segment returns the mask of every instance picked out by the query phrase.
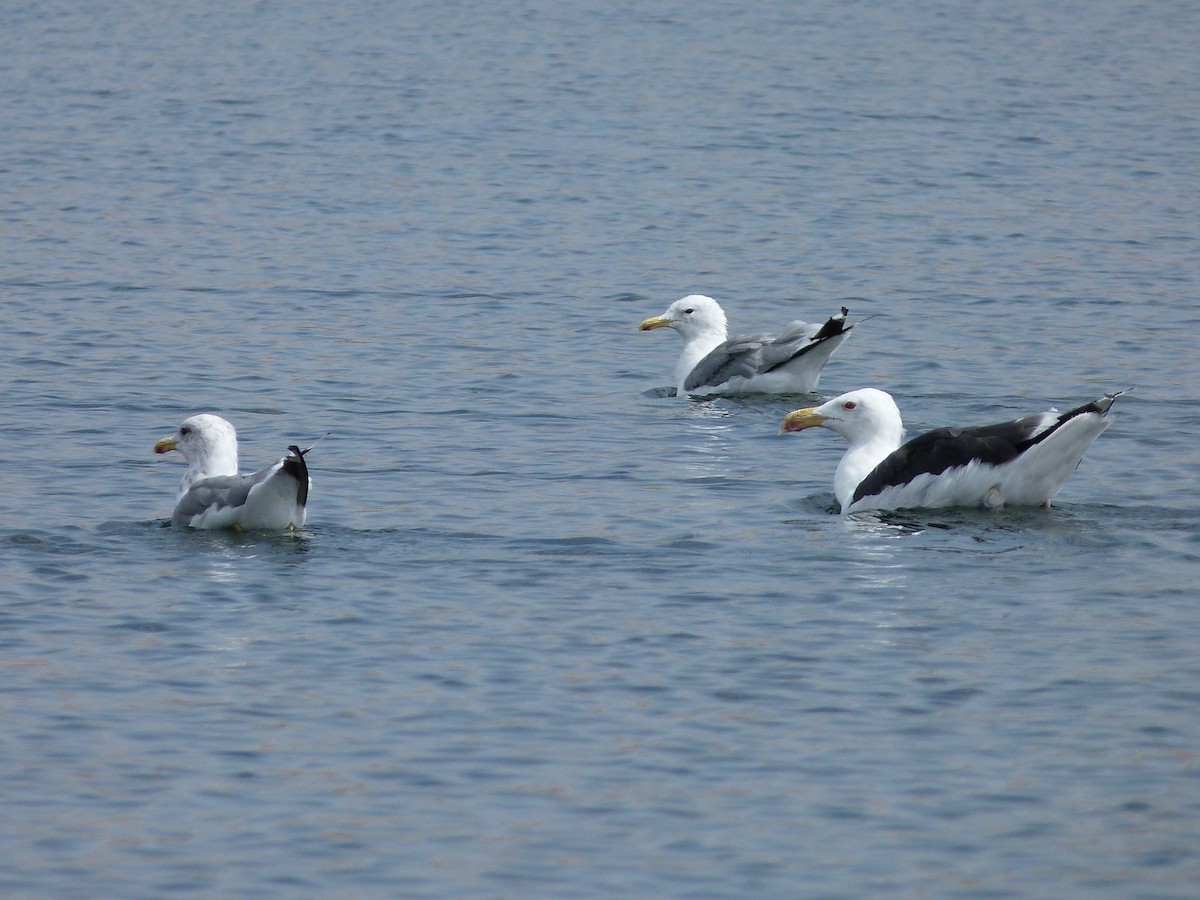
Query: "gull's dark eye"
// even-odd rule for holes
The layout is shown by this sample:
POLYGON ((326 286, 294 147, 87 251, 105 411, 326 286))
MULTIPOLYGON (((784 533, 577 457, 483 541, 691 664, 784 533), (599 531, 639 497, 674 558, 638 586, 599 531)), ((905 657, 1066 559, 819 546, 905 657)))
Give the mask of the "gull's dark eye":
POLYGON ((857 405, 856 401, 848 400, 843 403, 843 408, 846 410, 851 410, 856 409, 857 405))
POLYGON ((190 426, 182 426, 180 429, 180 435, 186 436, 190 434, 192 430, 190 426))
POLYGON ((684 314, 689 315, 693 314, 695 310, 693 309, 695 308, 689 308, 684 310, 684 314))

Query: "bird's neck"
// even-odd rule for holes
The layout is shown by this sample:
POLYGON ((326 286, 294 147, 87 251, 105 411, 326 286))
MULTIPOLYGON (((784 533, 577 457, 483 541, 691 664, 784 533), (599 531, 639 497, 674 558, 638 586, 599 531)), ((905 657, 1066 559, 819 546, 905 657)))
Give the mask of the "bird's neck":
POLYGON ((206 478, 218 476, 238 475, 238 456, 236 444, 231 448, 214 448, 197 459, 190 461, 180 485, 180 495, 186 493, 193 485, 206 478))
POLYGON ((834 486, 836 496, 844 513, 853 500, 854 493, 860 483, 890 454, 900 446, 902 433, 877 436, 866 442, 851 445, 840 461, 835 473, 834 486))
POLYGON ((685 381, 696 365, 714 349, 726 340, 726 334, 724 329, 717 331, 708 331, 694 335, 685 340, 684 346, 676 366, 675 377, 678 393, 683 394, 685 381))

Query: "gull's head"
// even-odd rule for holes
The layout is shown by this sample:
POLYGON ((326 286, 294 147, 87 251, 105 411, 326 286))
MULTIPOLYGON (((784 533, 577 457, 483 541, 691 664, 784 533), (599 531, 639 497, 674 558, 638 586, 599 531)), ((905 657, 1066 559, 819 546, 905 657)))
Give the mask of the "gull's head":
POLYGON ((666 327, 671 328, 677 332, 687 341, 700 337, 718 336, 720 340, 725 340, 727 324, 725 315, 718 302, 709 297, 699 294, 686 296, 672 303, 661 315, 648 318, 642 321, 639 326, 640 332, 666 327))
POLYGON ((232 455, 233 465, 232 472, 221 472, 212 474, 237 474, 237 440, 235 428, 223 418, 210 414, 199 414, 185 419, 175 433, 158 441, 153 448, 156 453, 163 454, 174 450, 179 451, 190 464, 203 466, 205 462, 212 461, 227 469, 229 459, 232 455))
POLYGON ((883 439, 898 445, 903 431, 900 413, 892 397, 884 391, 872 388, 866 388, 843 394, 819 406, 796 410, 788 414, 783 420, 781 432, 795 432, 814 427, 823 427, 839 433, 853 445, 883 439))

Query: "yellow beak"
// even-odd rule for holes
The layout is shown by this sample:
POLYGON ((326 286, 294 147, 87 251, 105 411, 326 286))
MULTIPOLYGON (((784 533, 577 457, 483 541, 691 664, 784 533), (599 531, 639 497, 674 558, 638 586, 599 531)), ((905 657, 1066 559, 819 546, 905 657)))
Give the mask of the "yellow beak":
POLYGON ((646 331, 664 327, 670 327, 671 321, 661 316, 656 316, 645 319, 641 322, 638 331, 646 331))
POLYGON ((172 437, 168 437, 160 440, 154 446, 154 453, 163 454, 177 449, 177 445, 175 439, 172 437))
POLYGON ((822 425, 828 417, 816 413, 816 407, 796 410, 790 413, 783 420, 780 433, 795 432, 822 425))

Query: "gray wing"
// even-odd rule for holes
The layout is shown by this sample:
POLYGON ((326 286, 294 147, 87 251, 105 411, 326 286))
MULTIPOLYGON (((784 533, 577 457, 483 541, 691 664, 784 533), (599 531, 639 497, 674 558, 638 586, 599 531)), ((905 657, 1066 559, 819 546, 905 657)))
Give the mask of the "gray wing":
POLYGON ((695 366, 685 380, 684 389, 689 391, 704 386, 718 386, 737 376, 749 378, 764 370, 764 349, 773 345, 770 336, 756 336, 734 338, 716 347, 695 366))
POLYGON ((221 508, 237 507, 245 504, 251 488, 271 475, 274 465, 252 474, 227 476, 215 476, 204 479, 191 487, 177 503, 172 517, 174 522, 185 524, 195 517, 214 507, 221 508))
POLYGON ((846 308, 842 308, 840 315, 832 317, 814 333, 814 326, 801 321, 791 322, 779 336, 762 335, 734 338, 716 347, 696 365, 685 380, 684 389, 690 391, 703 386, 718 386, 737 376, 748 378, 769 372, 789 362, 828 340, 849 330, 845 325, 846 308))

